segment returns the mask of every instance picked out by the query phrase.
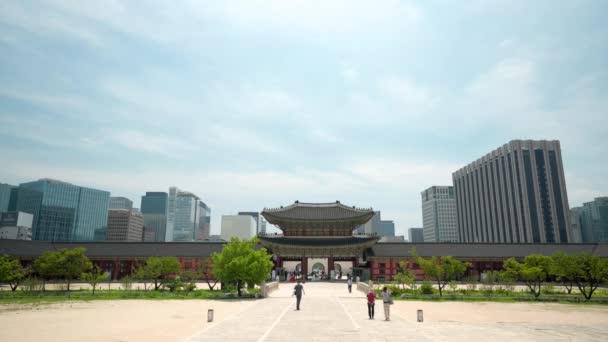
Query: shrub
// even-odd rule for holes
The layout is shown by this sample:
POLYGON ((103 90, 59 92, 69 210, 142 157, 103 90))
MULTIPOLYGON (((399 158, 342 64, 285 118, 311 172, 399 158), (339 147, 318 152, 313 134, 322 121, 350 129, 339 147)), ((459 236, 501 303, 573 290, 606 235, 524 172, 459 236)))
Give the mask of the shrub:
POLYGON ((123 290, 130 290, 132 287, 133 282, 133 278, 130 276, 126 276, 122 278, 120 280, 123 290))
POLYGON ((185 291, 189 293, 190 292, 194 291, 196 289, 196 285, 193 281, 189 281, 191 282, 186 283, 183 287, 185 291))
POLYGON ((553 294, 557 293, 553 284, 548 282, 544 284, 543 289, 543 293, 548 294, 553 294))
POLYGON ((429 294, 433 294, 434 290, 432 284, 429 280, 424 280, 420 288, 422 293, 423 294, 427 295, 429 294))
POLYGON ((38 278, 34 277, 30 277, 25 279, 22 283, 22 288, 24 291, 31 292, 41 291, 43 288, 43 281, 38 278))
POLYGON ((468 292, 472 292, 476 290, 477 288, 477 283, 468 283, 466 287, 468 288, 466 289, 468 292))
POLYGON ((175 292, 180 290, 183 286, 183 282, 178 278, 174 279, 171 279, 166 281, 165 285, 169 290, 171 292, 175 292))

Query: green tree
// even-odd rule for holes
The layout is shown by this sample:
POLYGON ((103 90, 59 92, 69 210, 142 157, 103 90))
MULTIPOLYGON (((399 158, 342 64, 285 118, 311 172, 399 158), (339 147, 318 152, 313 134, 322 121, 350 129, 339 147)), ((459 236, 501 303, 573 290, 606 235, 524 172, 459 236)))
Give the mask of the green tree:
POLYGON ((178 275, 181 270, 181 266, 176 257, 151 257, 147 259, 145 264, 136 271, 136 278, 142 280, 146 279, 154 283, 154 290, 158 290, 166 284, 170 280, 171 276, 178 275))
POLYGON ((15 291, 23 279, 25 279, 28 274, 28 269, 23 267, 18 259, 12 258, 7 255, 0 257, 0 283, 8 283, 12 291, 15 291))
POLYGON ((66 280, 67 284, 67 291, 70 291, 70 285, 72 280, 79 279, 82 274, 91 270, 92 264, 85 254, 86 249, 82 248, 75 248, 73 249, 61 249, 58 251, 59 255, 59 264, 57 268, 59 271, 58 275, 66 280))
POLYGON ((257 237, 250 240, 241 240, 237 238, 232 238, 230 242, 224 246, 220 253, 214 253, 213 258, 213 274, 224 283, 236 283, 237 287, 238 296, 241 296, 241 287, 246 283, 258 284, 265 280, 272 269, 273 263, 270 259, 270 257, 265 248, 255 249, 257 242, 257 237))
POLYGON ((542 283, 546 281, 551 263, 551 258, 543 255, 534 254, 526 256, 523 263, 520 263, 513 258, 509 258, 502 264, 505 272, 505 276, 524 281, 536 298, 540 296, 541 292, 542 283))
POLYGON ((59 254, 56 252, 47 250, 39 257, 34 261, 33 267, 35 272, 42 278, 43 282, 42 290, 45 290, 46 281, 54 278, 58 276, 60 263, 59 262, 59 254))
POLYGON ((415 277, 412 273, 407 267, 407 263, 403 261, 399 263, 399 271, 398 273, 394 275, 393 279, 399 284, 400 284, 402 288, 405 288, 405 286, 411 284, 412 279, 415 279, 415 277))
POLYGON ((576 280, 577 287, 587 300, 591 299, 593 293, 602 282, 608 281, 608 259, 603 259, 598 256, 594 256, 584 253, 582 253, 576 256, 576 263, 578 271, 577 273, 576 280))
POLYGON ((555 276, 556 280, 561 281, 566 288, 569 295, 572 290, 574 284, 579 271, 577 263, 577 255, 572 255, 566 254, 563 252, 558 252, 551 257, 550 274, 555 276))
POLYGON ((88 272, 92 268, 92 264, 85 254, 86 249, 82 248, 76 248, 72 249, 61 249, 57 251, 47 251, 43 253, 43 255, 36 259, 34 263, 34 270, 45 280, 56 278, 66 279, 67 284, 67 290, 70 290, 71 281, 80 277, 82 273, 88 272))
POLYGON ((102 270, 98 267, 94 267, 96 268, 93 268, 92 272, 82 273, 81 275, 81 279, 91 285, 93 289, 93 296, 95 295, 95 291, 97 284, 107 279, 108 275, 102 272, 102 270))
POLYGON ((445 256, 438 259, 434 256, 427 260, 421 257, 417 257, 417 262, 423 269, 427 277, 435 281, 437 284, 440 295, 442 297, 442 291, 449 281, 457 278, 463 275, 471 264, 467 262, 460 261, 450 256, 445 256))

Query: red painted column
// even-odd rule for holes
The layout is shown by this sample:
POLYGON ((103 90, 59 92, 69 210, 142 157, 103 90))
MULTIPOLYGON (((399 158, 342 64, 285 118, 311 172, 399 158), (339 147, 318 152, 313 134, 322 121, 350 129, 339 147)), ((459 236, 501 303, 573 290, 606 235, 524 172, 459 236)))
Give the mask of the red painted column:
POLYGON ((331 272, 334 271, 335 267, 334 262, 334 258, 330 256, 328 259, 328 275, 331 275, 331 272))
POLYGON ((302 274, 306 277, 308 273, 308 258, 306 257, 302 257, 301 266, 302 270, 302 274))

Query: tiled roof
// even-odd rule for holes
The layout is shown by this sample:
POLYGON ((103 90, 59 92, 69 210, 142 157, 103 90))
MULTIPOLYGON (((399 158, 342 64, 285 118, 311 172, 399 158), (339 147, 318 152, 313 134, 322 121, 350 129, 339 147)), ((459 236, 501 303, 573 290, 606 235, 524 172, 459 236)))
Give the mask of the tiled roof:
POLYGON ((272 223, 278 220, 346 220, 355 219, 367 216, 371 217, 375 214, 371 208, 365 209, 347 206, 342 204, 338 201, 334 203, 301 203, 297 201, 295 203, 286 207, 276 208, 266 208, 261 212, 268 222, 272 223))
POLYGON ((276 237, 266 236, 260 236, 259 239, 262 244, 266 241, 267 242, 284 245, 295 246, 346 246, 372 242, 378 240, 378 237, 302 237, 286 237, 280 236, 276 237))
POLYGON ((371 255, 381 257, 405 257, 410 256, 412 248, 415 248, 417 254, 422 257, 441 256, 452 256, 458 258, 507 258, 511 257, 522 258, 531 254, 551 255, 559 251, 562 251, 569 254, 576 254, 584 252, 603 257, 608 257, 608 244, 495 244, 485 243, 471 244, 449 243, 384 243, 372 245, 372 251, 371 255))
POLYGON ((92 242, 70 243, 57 243, 41 241, 12 240, 0 239, 0 255, 9 255, 24 258, 34 258, 39 256, 47 250, 57 250, 63 248, 73 249, 72 248, 82 247, 86 249, 86 255, 91 258, 113 257, 122 258, 162 256, 189 257, 206 257, 210 256, 215 252, 221 252, 224 242, 161 243, 123 242, 92 242))

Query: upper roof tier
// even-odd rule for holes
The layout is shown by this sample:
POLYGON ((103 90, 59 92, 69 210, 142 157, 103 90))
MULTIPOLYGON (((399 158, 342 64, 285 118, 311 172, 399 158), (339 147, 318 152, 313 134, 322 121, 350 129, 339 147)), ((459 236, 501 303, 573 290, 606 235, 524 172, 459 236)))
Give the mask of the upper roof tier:
POLYGON ((276 224, 287 221, 321 221, 325 222, 330 221, 355 221, 365 223, 374 215, 373 208, 366 209, 346 206, 337 201, 333 203, 302 203, 296 200, 295 203, 286 207, 274 208, 265 208, 261 213, 267 221, 272 224, 276 224))

